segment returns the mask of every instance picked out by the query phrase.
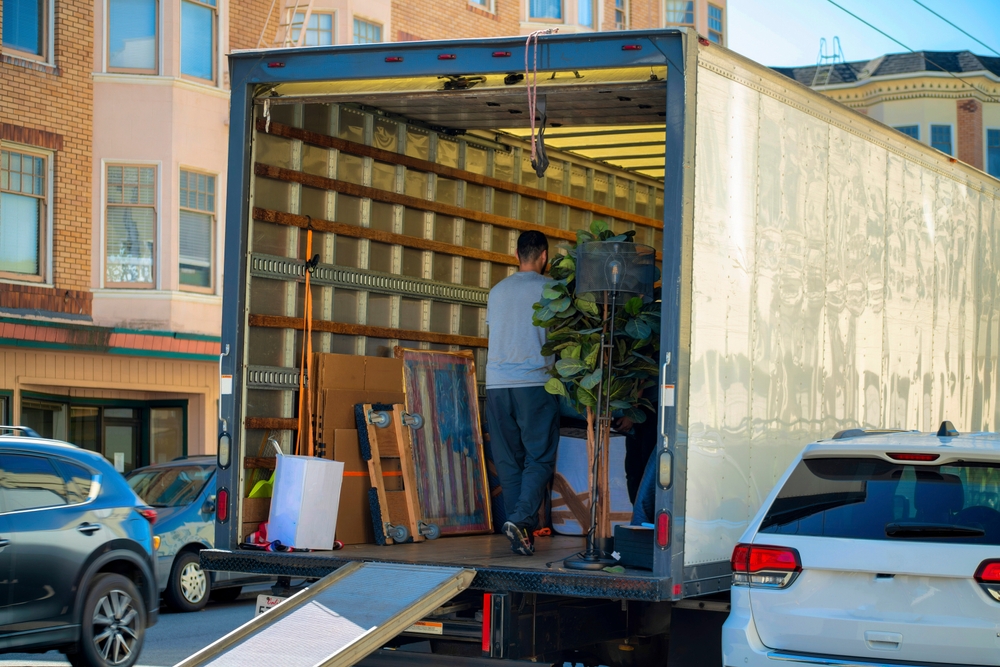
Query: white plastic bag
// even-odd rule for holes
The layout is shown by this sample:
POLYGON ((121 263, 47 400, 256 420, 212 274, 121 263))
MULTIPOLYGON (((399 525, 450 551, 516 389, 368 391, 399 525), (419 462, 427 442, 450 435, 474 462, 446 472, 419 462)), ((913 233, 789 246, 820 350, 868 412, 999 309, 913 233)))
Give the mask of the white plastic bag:
POLYGON ((332 550, 333 546, 344 468, 344 463, 313 457, 284 455, 278 452, 268 526, 268 540, 277 541, 285 546, 306 549, 332 550))

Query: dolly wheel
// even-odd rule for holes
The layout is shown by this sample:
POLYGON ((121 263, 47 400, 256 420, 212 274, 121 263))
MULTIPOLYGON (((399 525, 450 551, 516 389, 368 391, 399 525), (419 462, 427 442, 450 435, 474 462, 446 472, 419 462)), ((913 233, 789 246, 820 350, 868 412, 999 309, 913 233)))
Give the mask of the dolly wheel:
POLYGON ((407 541, 410 536, 408 529, 405 525, 388 526, 388 535, 395 543, 402 543, 407 541))
POLYGON ((391 416, 389 412, 385 411, 373 411, 368 412, 368 419, 369 423, 374 425, 379 428, 385 428, 389 426, 391 422, 391 416))
POLYGON ((418 429, 422 428, 424 421, 423 416, 418 413, 403 413, 402 420, 404 425, 409 426, 414 429, 418 429))
POLYGON ((420 530, 420 534, 430 540, 434 540, 440 537, 441 532, 438 524, 419 522, 420 530))

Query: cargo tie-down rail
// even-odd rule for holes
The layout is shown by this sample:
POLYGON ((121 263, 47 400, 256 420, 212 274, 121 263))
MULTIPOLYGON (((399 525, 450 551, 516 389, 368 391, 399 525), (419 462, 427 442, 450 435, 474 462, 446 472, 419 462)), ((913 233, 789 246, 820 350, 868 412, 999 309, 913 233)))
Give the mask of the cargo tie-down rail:
POLYGON ((176 665, 176 667, 242 667, 253 664, 280 665, 291 667, 335 667, 353 665, 468 587, 475 576, 475 570, 465 568, 353 562, 341 568, 176 665), (391 595, 386 594, 386 584, 391 582, 391 595))

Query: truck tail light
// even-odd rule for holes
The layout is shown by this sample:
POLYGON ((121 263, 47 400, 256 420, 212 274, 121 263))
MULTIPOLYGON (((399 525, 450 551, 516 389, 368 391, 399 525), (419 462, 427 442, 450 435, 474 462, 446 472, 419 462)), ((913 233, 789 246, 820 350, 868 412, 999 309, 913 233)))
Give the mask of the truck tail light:
POLYGON ((656 540, 657 544, 661 549, 665 549, 669 546, 670 540, 670 514, 666 511, 661 511, 656 518, 656 540))
POLYGON ((787 588, 802 570, 801 563, 797 550, 791 548, 745 544, 739 544, 735 547, 731 560, 733 575, 733 585, 768 588, 787 588))
POLYGON ((390 56, 385 58, 385 62, 389 63, 402 62, 404 60, 402 56, 390 56))
POLYGON ((987 594, 996 601, 1000 602, 1000 560, 996 559, 984 560, 979 566, 974 576, 975 579, 987 594))
POLYGON ((492 594, 485 593, 483 597, 482 625, 481 638, 481 647, 484 654, 488 656, 490 653, 492 641, 491 615, 492 609, 492 594))
POLYGON ((439 54, 437 58, 439 60, 454 60, 458 57, 457 56, 456 54, 439 54))
POLYGON ((216 507, 216 514, 217 520, 221 523, 225 522, 228 518, 228 490, 224 488, 217 490, 216 507))
POLYGON ((492 57, 496 58, 503 57, 509 57, 511 56, 511 52, 507 51, 495 51, 492 53, 492 57))

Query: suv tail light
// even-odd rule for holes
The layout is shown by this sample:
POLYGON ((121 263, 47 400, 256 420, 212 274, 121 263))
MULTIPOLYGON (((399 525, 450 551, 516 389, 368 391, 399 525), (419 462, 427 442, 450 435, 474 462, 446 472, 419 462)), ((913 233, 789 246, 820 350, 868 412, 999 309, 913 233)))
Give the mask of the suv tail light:
POLYGON ((1000 602, 1000 559, 984 560, 979 566, 974 576, 975 580, 979 583, 983 590, 995 600, 1000 602))
POLYGON ((142 507, 137 509, 140 515, 142 515, 151 525, 156 523, 157 518, 157 513, 155 509, 151 507, 142 507))
POLYGON ((746 544, 739 544, 735 547, 731 560, 733 575, 733 585, 768 588, 786 588, 792 583, 802 569, 798 551, 792 548, 746 544))

